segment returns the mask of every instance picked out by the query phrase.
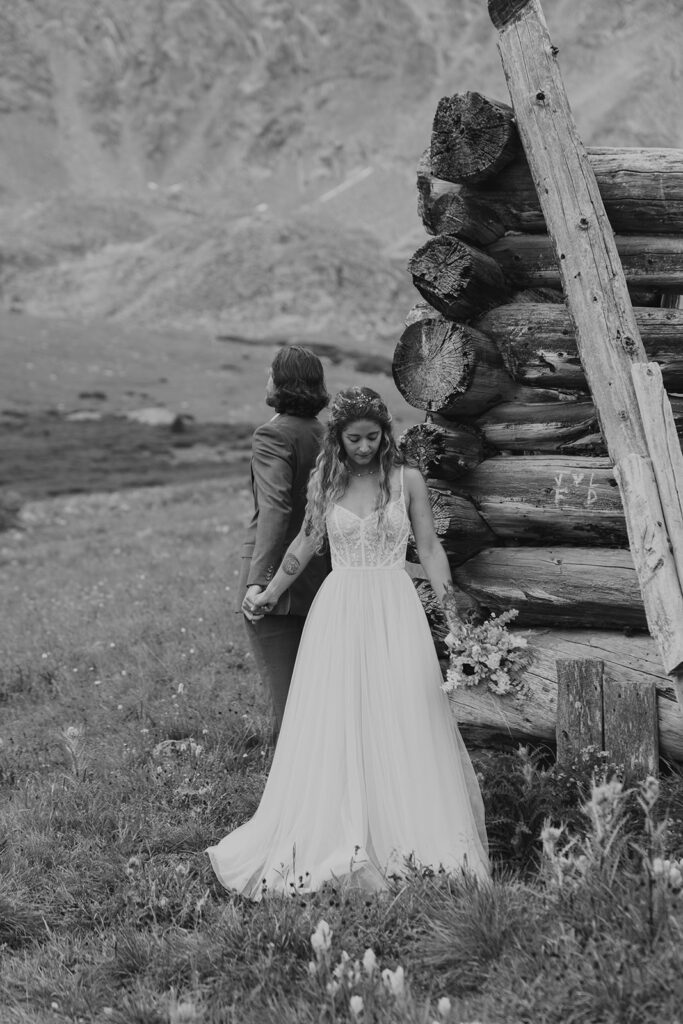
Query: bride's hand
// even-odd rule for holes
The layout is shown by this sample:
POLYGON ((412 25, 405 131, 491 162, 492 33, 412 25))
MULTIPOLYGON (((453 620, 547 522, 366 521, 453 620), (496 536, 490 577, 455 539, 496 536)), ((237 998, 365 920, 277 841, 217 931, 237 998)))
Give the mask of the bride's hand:
POLYGON ((252 585, 247 590, 241 606, 243 614, 251 623, 259 620, 264 616, 266 609, 261 608, 262 602, 263 593, 260 586, 256 585, 252 585))

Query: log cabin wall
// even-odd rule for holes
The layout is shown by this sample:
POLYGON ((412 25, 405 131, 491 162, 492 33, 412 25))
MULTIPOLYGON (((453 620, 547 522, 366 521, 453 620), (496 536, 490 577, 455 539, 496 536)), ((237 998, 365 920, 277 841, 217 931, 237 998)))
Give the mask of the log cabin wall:
MULTIPOLYGON (((464 730, 485 738, 496 732, 547 739, 553 701, 552 654, 605 657, 606 672, 621 678, 629 673, 656 678, 663 755, 683 759, 683 714, 648 633, 641 593, 630 552, 622 502, 578 353, 571 316, 564 301, 557 262, 509 107, 471 92, 439 101, 429 149, 418 164, 418 212, 429 237, 413 256, 408 265, 419 296, 393 355, 395 385, 410 404, 426 413, 427 426, 414 428, 405 439, 406 452, 426 468, 436 522, 458 586, 489 612, 515 607, 538 655, 529 670, 533 696, 525 709, 506 707, 487 694, 456 694, 457 713, 464 730)), ((616 240, 636 318, 649 360, 659 363, 680 439, 683 435, 683 313, 678 296, 683 290, 683 150, 603 149, 587 151, 616 240)))

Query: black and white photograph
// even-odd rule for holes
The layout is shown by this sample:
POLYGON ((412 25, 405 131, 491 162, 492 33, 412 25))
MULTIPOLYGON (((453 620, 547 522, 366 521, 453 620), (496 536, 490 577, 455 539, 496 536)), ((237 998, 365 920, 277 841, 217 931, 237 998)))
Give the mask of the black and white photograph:
POLYGON ((671 0, 3 0, 0 11, 0 1024, 683 1024, 683 4, 671 0))

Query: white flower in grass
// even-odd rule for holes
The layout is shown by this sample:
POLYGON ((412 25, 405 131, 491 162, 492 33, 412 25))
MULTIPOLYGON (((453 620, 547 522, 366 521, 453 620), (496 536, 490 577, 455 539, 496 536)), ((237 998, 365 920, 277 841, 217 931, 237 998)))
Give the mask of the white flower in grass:
POLYGON ((387 990, 397 999, 402 999, 404 995, 405 985, 404 969, 400 965, 393 971, 387 968, 382 971, 382 980, 387 990))
POLYGON ((363 957, 363 967, 367 976, 372 976, 377 968, 377 960, 373 948, 367 948, 363 957))
POLYGON ((326 986, 326 990, 327 994, 334 998, 340 986, 339 982, 333 979, 328 982, 326 986))
POLYGON ((364 1005, 362 997, 359 995, 352 995, 349 1001, 349 1008, 354 1019, 358 1020, 362 1014, 364 1009, 364 1005))
POLYGON ((321 919, 315 929, 311 936, 311 945, 318 960, 329 951, 331 944, 332 932, 328 923, 323 919, 321 919))
POLYGON ((445 996, 440 998, 437 1004, 437 1011, 442 1020, 447 1018, 450 1014, 451 1010, 451 1003, 448 997, 445 996))
POLYGON ((659 857, 655 857, 652 862, 652 872, 655 877, 662 877, 668 873, 670 862, 659 857))

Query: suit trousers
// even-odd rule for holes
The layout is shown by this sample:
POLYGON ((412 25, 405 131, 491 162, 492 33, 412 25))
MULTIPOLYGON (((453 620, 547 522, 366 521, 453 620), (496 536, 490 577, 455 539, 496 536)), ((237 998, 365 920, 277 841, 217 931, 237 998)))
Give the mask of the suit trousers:
POLYGON ((267 615, 257 621, 251 622, 245 618, 245 628, 258 673, 271 699, 275 720, 275 736, 279 733, 299 645, 305 621, 305 616, 293 615, 267 615))

